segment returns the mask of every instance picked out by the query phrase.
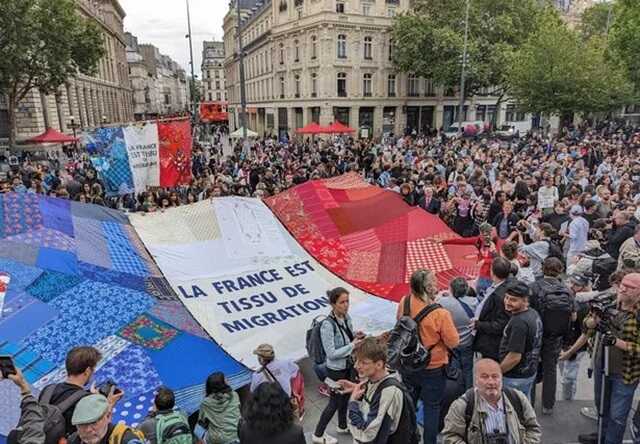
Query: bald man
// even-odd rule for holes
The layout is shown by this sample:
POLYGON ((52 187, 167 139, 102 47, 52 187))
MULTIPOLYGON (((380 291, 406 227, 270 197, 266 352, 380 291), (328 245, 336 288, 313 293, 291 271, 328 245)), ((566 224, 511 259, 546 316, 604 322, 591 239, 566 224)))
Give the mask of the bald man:
POLYGON ((445 444, 482 444, 488 442, 503 442, 513 444, 535 444, 541 442, 541 429, 537 421, 535 411, 524 394, 517 390, 503 388, 501 367, 497 362, 490 359, 481 359, 476 362, 474 370, 474 387, 454 402, 451 406, 445 420, 443 435, 445 444), (473 405, 472 409, 468 409, 467 405, 473 405), (519 431, 522 424, 523 430, 519 431))

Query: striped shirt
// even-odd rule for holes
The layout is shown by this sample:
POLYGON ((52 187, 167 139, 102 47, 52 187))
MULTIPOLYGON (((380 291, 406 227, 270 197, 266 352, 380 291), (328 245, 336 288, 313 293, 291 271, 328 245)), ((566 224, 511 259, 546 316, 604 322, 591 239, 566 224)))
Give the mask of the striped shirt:
MULTIPOLYGON (((485 413, 481 415, 484 426, 484 431, 485 435, 500 433, 507 433, 504 394, 498 403, 497 407, 495 407, 488 402, 476 392, 478 403, 479 411, 485 413)), ((509 443, 512 442, 510 435, 509 437, 509 443)))

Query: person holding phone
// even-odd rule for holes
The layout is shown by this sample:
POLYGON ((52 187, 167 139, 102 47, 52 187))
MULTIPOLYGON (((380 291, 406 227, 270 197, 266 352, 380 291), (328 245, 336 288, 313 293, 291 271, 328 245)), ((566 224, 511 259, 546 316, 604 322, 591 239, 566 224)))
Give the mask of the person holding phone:
POLYGON ((31 389, 20 370, 16 368, 11 358, 3 355, 0 359, 0 383, 7 379, 11 381, 19 388, 21 395, 21 413, 17 428, 10 432, 7 438, 7 444, 41 444, 45 442, 45 435, 44 428, 46 419, 42 408, 36 399, 32 394, 31 389))

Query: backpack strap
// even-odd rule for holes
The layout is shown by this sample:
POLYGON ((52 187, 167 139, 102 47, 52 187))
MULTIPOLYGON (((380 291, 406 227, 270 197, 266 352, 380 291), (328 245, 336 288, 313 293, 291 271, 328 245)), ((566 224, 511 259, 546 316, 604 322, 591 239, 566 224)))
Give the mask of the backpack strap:
POLYGON ((59 384, 51 384, 44 388, 40 396, 40 403, 47 405, 50 405, 53 394, 58 385, 59 384))
POLYGON ((63 415, 70 409, 75 406, 77 402, 78 402, 88 394, 85 390, 77 390, 61 402, 57 404, 58 409, 60 410, 63 415))
POLYGON ((403 304, 403 316, 410 316, 410 301, 411 295, 406 295, 408 296, 405 296, 403 304))
POLYGON ((419 325, 423 319, 427 317, 429 314, 438 309, 443 307, 439 304, 435 303, 424 308, 418 313, 414 319, 415 323, 419 325))
POLYGON ((504 394, 507 398, 512 406, 515 410, 517 414, 518 419, 521 425, 524 425, 524 407, 521 399, 514 389, 510 388, 504 388, 503 391, 504 394))
POLYGON ((463 399, 466 401, 466 405, 464 413, 465 423, 465 442, 468 442, 468 434, 470 425, 472 421, 473 414, 475 406, 475 389, 471 388, 463 395, 463 399))

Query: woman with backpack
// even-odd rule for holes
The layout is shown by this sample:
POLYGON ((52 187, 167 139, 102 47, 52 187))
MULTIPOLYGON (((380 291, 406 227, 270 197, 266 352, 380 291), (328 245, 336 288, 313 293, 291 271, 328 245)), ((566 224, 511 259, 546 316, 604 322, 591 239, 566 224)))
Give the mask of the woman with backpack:
POLYGON ((227 383, 223 373, 219 372, 215 372, 208 377, 206 381, 205 392, 206 396, 201 405, 199 412, 198 422, 206 431, 204 444, 233 444, 239 442, 238 431, 238 426, 241 417, 239 396, 227 383))
MULTIPOLYGON (((355 377, 354 366, 351 356, 355 346, 359 344, 365 336, 362 332, 354 332, 351 318, 348 313, 349 307, 349 292, 341 287, 326 292, 331 306, 331 312, 321 325, 321 340, 326 356, 326 369, 328 378, 334 381, 345 380, 353 381, 355 377)), ((349 395, 333 390, 330 394, 329 402, 322 413, 312 438, 312 442, 316 444, 337 444, 338 440, 334 437, 325 433, 326 428, 336 412, 338 412, 338 425, 337 432, 341 434, 348 434, 347 421, 347 410, 349 395)))
POLYGON ((456 348, 459 344, 460 339, 450 312, 435 303, 435 298, 438 291, 437 278, 431 270, 416 270, 412 275, 410 281, 411 294, 402 298, 398 306, 397 318, 408 316, 415 320, 422 312, 429 313, 418 322, 417 330, 419 339, 425 349, 430 350, 430 358, 425 368, 420 370, 409 373, 402 371, 403 380, 413 392, 415 400, 422 399, 424 406, 423 418, 424 436, 424 444, 436 444, 439 429, 440 407, 446 384, 446 367, 449 361, 449 350, 456 348))
POLYGON ((290 399, 277 382, 264 382, 258 386, 247 404, 239 429, 240 444, 306 444, 302 427, 294 417, 293 409, 290 399))

